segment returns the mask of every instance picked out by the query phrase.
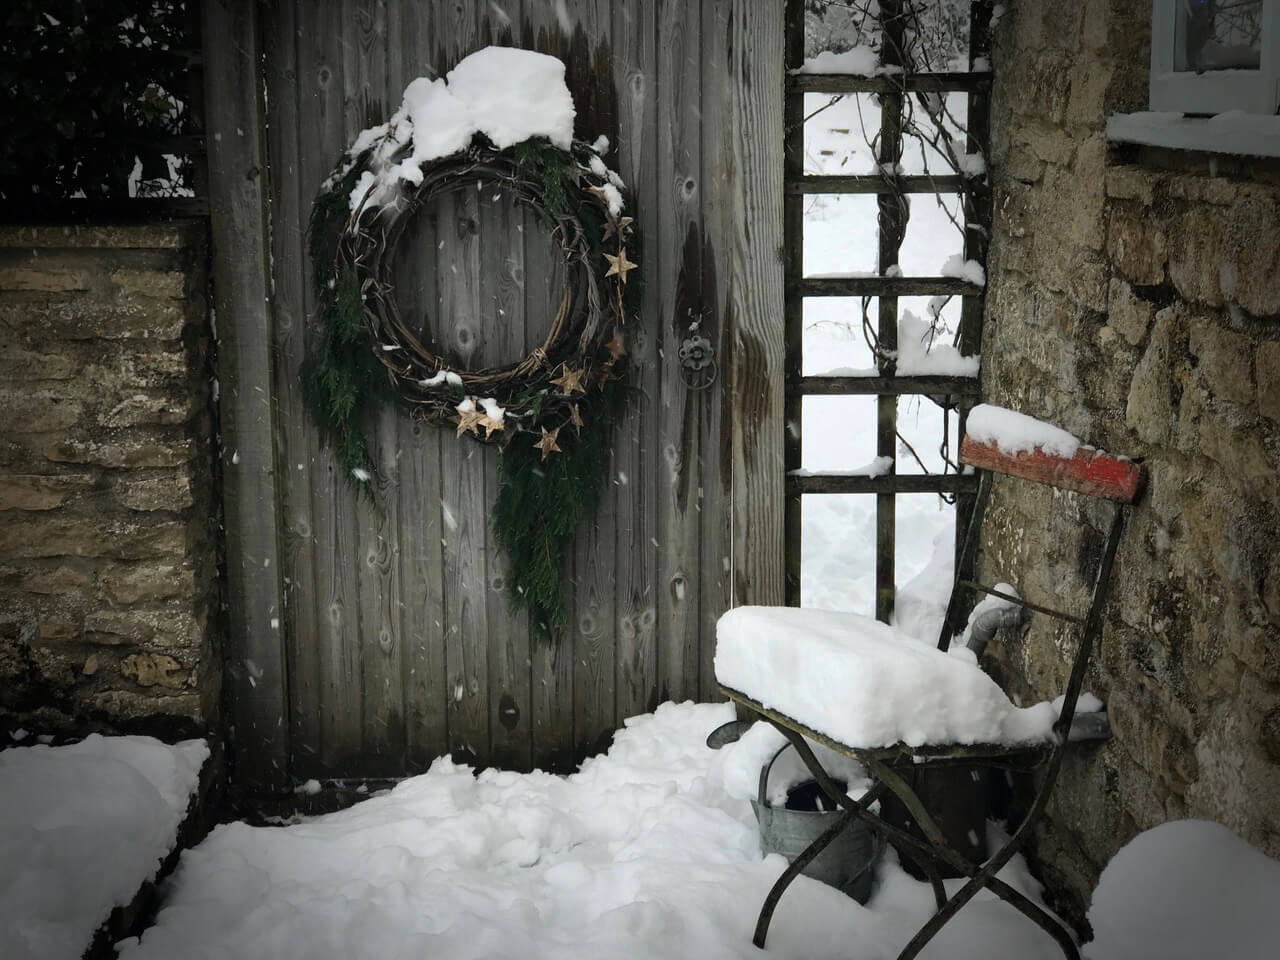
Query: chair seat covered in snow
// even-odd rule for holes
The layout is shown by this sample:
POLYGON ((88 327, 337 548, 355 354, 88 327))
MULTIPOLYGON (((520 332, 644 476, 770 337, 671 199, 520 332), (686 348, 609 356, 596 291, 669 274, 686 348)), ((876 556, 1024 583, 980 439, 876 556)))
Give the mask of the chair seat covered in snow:
POLYGON ((900 960, 916 957, 937 931, 984 886, 1011 904, 1053 936, 1069 959, 1080 955, 1071 933, 1059 921, 995 875, 1024 843, 1044 810, 1072 735, 1076 708, 1092 646, 1100 635, 1111 572, 1127 512, 1140 496, 1145 477, 1139 464, 1089 448, 1059 428, 1004 409, 981 404, 970 413, 959 459, 981 471, 978 493, 936 649, 881 623, 856 614, 773 607, 745 607, 726 612, 717 625, 716 677, 724 694, 769 721, 791 742, 824 791, 843 809, 841 823, 818 839, 784 871, 762 907, 755 934, 755 945, 763 947, 774 907, 790 882, 841 831, 860 818, 881 832, 929 874, 938 910, 899 954, 900 960), (1116 507, 1098 563, 1090 607, 1084 617, 1055 611, 964 580, 973 567, 994 472, 1116 502, 1116 507), (961 631, 966 589, 974 588, 1077 625, 1080 637, 1060 711, 1046 704, 1026 709, 1016 707, 978 665, 971 651, 950 649, 952 638, 961 631), (1026 816, 1007 842, 980 867, 968 861, 947 841, 937 821, 893 763, 931 764, 1025 755, 1044 763, 1038 789, 1026 816), (805 738, 864 763, 877 784, 855 802, 824 771, 805 738), (924 836, 923 840, 881 819, 870 807, 889 791, 901 801, 924 836), (970 879, 948 897, 934 864, 936 860, 970 879))

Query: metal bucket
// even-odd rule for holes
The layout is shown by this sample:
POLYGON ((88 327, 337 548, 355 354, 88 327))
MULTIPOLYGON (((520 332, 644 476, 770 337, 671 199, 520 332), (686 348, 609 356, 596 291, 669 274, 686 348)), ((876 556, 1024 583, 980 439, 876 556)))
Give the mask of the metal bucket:
MULTIPOLYGON (((791 862, 840 817, 839 810, 818 810, 814 799, 819 797, 828 804, 835 806, 813 780, 804 781, 788 790, 788 807, 774 807, 766 800, 768 778, 774 762, 791 744, 783 745, 761 770, 757 799, 751 802, 758 821, 761 844, 765 853, 779 853, 791 862), (794 809, 792 803, 799 807, 810 806, 814 809, 794 809)), ((883 842, 863 820, 856 820, 834 839, 802 872, 806 875, 836 888, 860 903, 865 903, 870 895, 874 869, 883 851, 883 842)))

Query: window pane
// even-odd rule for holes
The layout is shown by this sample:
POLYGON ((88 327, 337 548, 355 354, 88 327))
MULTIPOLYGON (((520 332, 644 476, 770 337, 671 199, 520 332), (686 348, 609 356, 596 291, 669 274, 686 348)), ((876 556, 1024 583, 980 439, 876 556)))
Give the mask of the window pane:
POLYGON ((954 463, 957 457, 958 437, 958 416, 954 410, 945 410, 926 396, 899 396, 897 429, 899 437, 897 464, 897 473, 919 475, 924 473, 939 474, 944 472, 944 443, 947 457, 954 463))
POLYGON ((1175 67, 1177 71, 1201 73, 1207 71, 1234 69, 1259 70, 1261 63, 1261 33, 1263 14, 1263 0, 1231 0, 1227 3, 1210 0, 1188 0, 1177 4, 1175 40, 1175 67))
POLYGON ((803 607, 851 611, 874 616, 876 523, 875 496, 863 494, 805 495, 802 500, 801 581, 801 602, 803 607))
MULTIPOLYGON (((875 358, 863 329, 863 302, 861 298, 806 298, 803 305, 804 338, 803 343, 803 374, 809 376, 868 376, 877 374, 875 358)), ((878 323, 878 298, 868 298, 866 313, 873 331, 878 323)))
POLYGON ((831 472, 872 471, 876 455, 876 431, 877 423, 876 400, 875 396, 807 396, 802 399, 802 469, 815 472, 831 472))

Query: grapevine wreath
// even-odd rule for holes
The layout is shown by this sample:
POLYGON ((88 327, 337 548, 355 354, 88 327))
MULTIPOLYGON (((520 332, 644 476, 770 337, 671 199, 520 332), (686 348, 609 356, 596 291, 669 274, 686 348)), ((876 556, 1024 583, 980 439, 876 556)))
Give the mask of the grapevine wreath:
POLYGON ((600 159, 609 147, 605 137, 591 144, 571 138, 572 101, 563 85, 563 63, 548 56, 505 48, 487 48, 461 62, 446 80, 417 80, 406 90, 405 104, 390 122, 361 134, 323 185, 312 209, 308 236, 318 300, 317 337, 304 371, 305 402, 348 477, 366 493, 375 492, 376 469, 363 424, 368 409, 396 403, 412 417, 452 429, 458 439, 500 444, 498 493, 493 512, 494 535, 510 558, 512 597, 527 609, 540 637, 553 638, 567 622, 558 563, 582 516, 595 509, 604 487, 612 426, 624 398, 624 325, 637 289, 626 245, 633 232, 621 181, 600 159), (421 208, 446 192, 492 187, 532 209, 560 249, 567 283, 544 342, 519 362, 475 370, 463 369, 428 348, 405 322, 396 301, 395 253, 407 227, 421 208), (521 110, 520 97, 537 98, 540 108, 567 100, 568 130, 561 109, 546 133, 519 138, 537 119, 513 127, 505 113, 494 116, 493 77, 512 90, 511 111, 521 110))

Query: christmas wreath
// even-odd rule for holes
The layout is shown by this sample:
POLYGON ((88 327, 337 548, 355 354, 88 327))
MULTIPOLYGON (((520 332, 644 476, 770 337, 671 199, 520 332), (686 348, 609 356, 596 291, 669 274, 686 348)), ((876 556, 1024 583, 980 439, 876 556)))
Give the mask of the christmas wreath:
MULTIPOLYGON (((364 413, 377 406, 397 404, 412 417, 451 428, 458 439, 500 444, 499 487, 493 514, 494 535, 509 557, 513 598, 527 609, 540 636, 551 639, 567 622, 558 562, 583 516, 595 509, 604 487, 613 422, 623 400, 625 341, 623 330, 637 287, 626 245, 632 234, 622 182, 600 158, 609 148, 604 137, 592 145, 567 136, 564 111, 553 108, 568 99, 568 122, 572 122, 572 102, 563 86, 563 63, 541 54, 491 47, 461 62, 445 81, 416 80, 406 91, 405 104, 390 122, 360 135, 325 182, 312 210, 308 236, 318 300, 318 335, 304 371, 304 399, 351 481, 373 496, 378 475, 364 428, 364 413), (565 266, 566 287, 543 344, 510 365, 467 371, 431 351, 401 317, 395 291, 395 253, 407 227, 423 206, 446 192, 493 185, 534 211, 557 243, 565 266), (513 131, 508 119, 467 114, 468 103, 494 101, 490 77, 521 88, 544 109, 513 131), (529 128, 548 130, 518 140, 529 128), (461 148, 437 155, 451 142, 461 148)), ((511 110, 528 108, 515 93, 511 110)))

